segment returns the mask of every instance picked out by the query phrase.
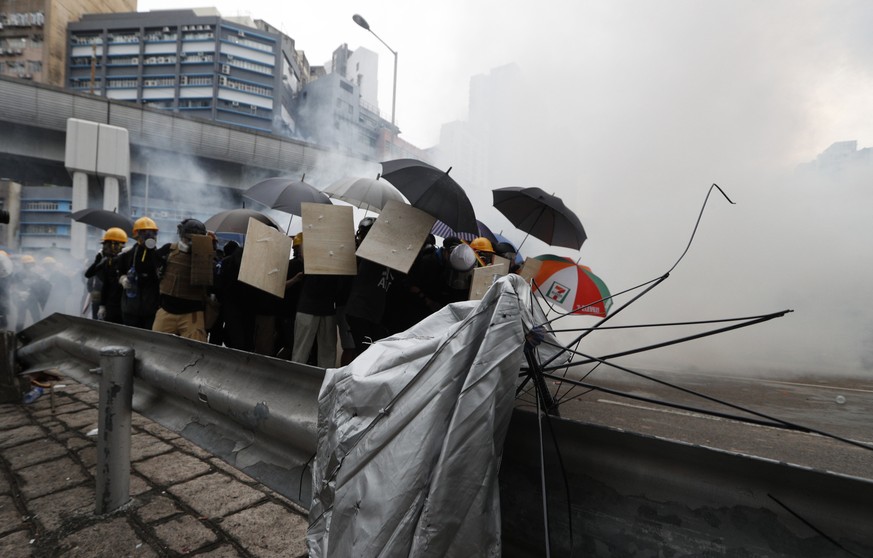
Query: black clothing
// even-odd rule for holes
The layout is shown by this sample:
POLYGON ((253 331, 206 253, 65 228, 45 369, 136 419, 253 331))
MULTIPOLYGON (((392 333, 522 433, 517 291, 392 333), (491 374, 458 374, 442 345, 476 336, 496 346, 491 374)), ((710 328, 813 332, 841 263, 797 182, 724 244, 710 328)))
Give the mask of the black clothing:
POLYGON ((122 318, 125 325, 151 329, 159 304, 159 280, 160 259, 156 249, 149 249, 142 245, 136 244, 130 249, 119 255, 119 265, 121 273, 127 275, 134 288, 125 290, 121 300, 122 318))
POLYGON ((119 278, 126 270, 122 271, 120 259, 118 256, 112 257, 105 257, 99 252, 94 261, 85 272, 85 277, 89 279, 94 278, 100 280, 100 306, 104 306, 106 310, 105 321, 119 324, 123 323, 121 303, 125 292, 119 282, 119 278))

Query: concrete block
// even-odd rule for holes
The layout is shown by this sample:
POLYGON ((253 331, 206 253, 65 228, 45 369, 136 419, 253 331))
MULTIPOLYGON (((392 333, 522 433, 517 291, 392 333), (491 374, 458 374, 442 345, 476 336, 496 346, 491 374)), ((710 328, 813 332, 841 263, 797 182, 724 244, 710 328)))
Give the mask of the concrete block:
POLYGON ((73 429, 85 429, 86 432, 91 429, 97 427, 98 421, 98 414, 96 409, 88 409, 69 414, 57 416, 57 419, 67 425, 68 428, 73 429))
POLYGON ((30 558, 33 554, 33 550, 30 542, 31 538, 27 531, 16 531, 7 535, 0 537, 0 556, 7 558, 30 558))
POLYGON ((196 458, 183 453, 174 451, 170 453, 161 455, 133 464, 135 470, 156 484, 166 486, 186 481, 208 472, 210 468, 208 464, 196 458))
POLYGON ((93 487, 87 486, 78 486, 28 501, 27 505, 32 517, 42 525, 46 531, 53 531, 59 528, 67 521, 73 518, 90 516, 93 512, 95 507, 95 491, 93 487))
POLYGON ((43 430, 37 426, 31 425, 27 425, 7 430, 0 430, 0 448, 12 447, 33 440, 42 438, 46 435, 43 430))
POLYGON ((232 545, 222 545, 210 551, 198 554, 198 558, 238 558, 241 556, 232 545))
POLYGON ((110 521, 89 526, 73 533, 61 539, 58 544, 57 555, 86 558, 100 556, 113 557, 120 556, 140 558, 151 558, 159 555, 136 534, 123 516, 110 521))
POLYGON ((182 516, 154 527, 155 533, 168 548, 181 554, 188 554, 218 541, 218 536, 196 519, 190 516, 182 516))
POLYGON ((23 520, 22 515, 16 506, 13 499, 10 495, 0 495, 0 536, 6 535, 14 531, 25 529, 27 526, 23 520))
POLYGON ((136 433, 131 436, 131 449, 130 458, 132 462, 138 461, 164 453, 171 451, 173 447, 154 436, 144 433, 136 433))
POLYGON ((2 455, 9 463, 13 470, 20 469, 35 464, 55 459, 67 454, 67 449, 62 445, 50 439, 42 438, 24 444, 2 450, 2 455))
POLYGON ((9 405, 13 409, 8 412, 0 414, 0 430, 8 430, 31 424, 31 420, 29 416, 16 405, 9 405))
POLYGON ((88 478, 80 466, 69 457, 63 458, 48 462, 30 466, 16 471, 22 482, 18 485, 22 494, 27 498, 33 498, 63 490, 84 483, 88 478))
POLYGON ((225 518, 221 527, 238 541, 255 557, 298 556, 306 554, 305 537, 308 521, 306 517, 299 516, 276 504, 269 502, 257 507, 247 509, 225 518))
POLYGON ((164 496, 156 495, 147 503, 138 508, 136 512, 142 521, 149 523, 163 519, 180 513, 180 509, 173 500, 164 496))

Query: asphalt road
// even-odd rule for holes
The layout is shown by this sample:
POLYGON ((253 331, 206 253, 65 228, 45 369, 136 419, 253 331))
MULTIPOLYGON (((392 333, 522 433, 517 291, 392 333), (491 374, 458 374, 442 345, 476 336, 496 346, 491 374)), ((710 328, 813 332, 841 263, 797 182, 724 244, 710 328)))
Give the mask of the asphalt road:
MULTIPOLYGON (((686 405, 684 409, 606 392, 571 386, 549 379, 549 384, 561 401, 560 413, 563 417, 651 435, 873 480, 873 380, 842 377, 753 378, 721 374, 684 373, 653 371, 643 373, 671 385, 662 384, 613 370, 608 372, 597 371, 583 381, 591 384, 651 400, 686 405), (708 411, 726 414, 737 418, 711 415, 708 411), (702 398, 679 388, 707 396, 712 399, 702 398), (794 426, 778 426, 779 420, 794 426)), ((531 405, 533 399, 528 396, 520 399, 520 405, 531 405)))

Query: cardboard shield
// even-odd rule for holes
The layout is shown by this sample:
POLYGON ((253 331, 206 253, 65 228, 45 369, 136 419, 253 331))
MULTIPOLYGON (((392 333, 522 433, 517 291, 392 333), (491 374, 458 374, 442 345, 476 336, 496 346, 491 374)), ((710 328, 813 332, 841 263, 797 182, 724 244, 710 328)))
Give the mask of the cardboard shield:
POLYGON ((275 229, 250 218, 248 224, 238 280, 242 282, 274 295, 280 298, 284 297, 285 284, 287 271, 293 240, 275 229))
POLYGON ((385 206, 364 240, 358 248, 356 255, 405 274, 409 271, 435 222, 436 218, 418 209, 403 203, 391 200, 385 206))
POLYGON ((304 272, 308 275, 355 275, 357 269, 355 253, 355 233, 353 209, 351 206, 340 206, 311 203, 301 203, 303 232, 304 272))
POLYGON ((215 253, 211 237, 204 235, 192 235, 192 245, 191 249, 192 253, 191 264, 191 284, 198 286, 213 286, 215 258, 215 253))
POLYGON ((481 300, 485 294, 497 278, 507 274, 508 270, 508 266, 504 264, 497 264, 473 269, 469 298, 471 300, 481 300))
POLYGON ((529 284, 534 277, 538 274, 542 265, 542 261, 537 259, 528 257, 519 271, 519 275, 529 284))

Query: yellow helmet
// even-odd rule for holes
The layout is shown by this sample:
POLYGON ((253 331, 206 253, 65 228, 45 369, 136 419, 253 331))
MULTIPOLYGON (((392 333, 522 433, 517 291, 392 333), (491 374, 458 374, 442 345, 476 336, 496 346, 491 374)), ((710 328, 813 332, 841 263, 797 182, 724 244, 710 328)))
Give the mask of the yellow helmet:
POLYGON ((102 238, 102 242, 111 241, 115 242, 126 243, 128 239, 127 235, 123 229, 117 227, 113 227, 106 230, 102 238))
POLYGON ((477 237, 470 242, 470 247, 477 251, 488 252, 495 252, 491 243, 487 238, 481 237, 477 237))
POLYGON ((35 259, 32 255, 26 254, 22 256, 21 255, 20 262, 23 264, 31 264, 35 263, 35 259))
POLYGON ((292 247, 296 247, 302 244, 303 242, 303 233, 301 232, 294 235, 292 242, 292 247))
POLYGON ((136 220, 133 226, 133 233, 135 237, 138 236, 138 232, 141 230, 152 230, 157 231, 159 230, 155 222, 151 218, 143 216, 136 220))
POLYGON ((42 260, 43 265, 44 264, 55 264, 56 262, 55 258, 54 258, 50 256, 45 256, 42 260))

